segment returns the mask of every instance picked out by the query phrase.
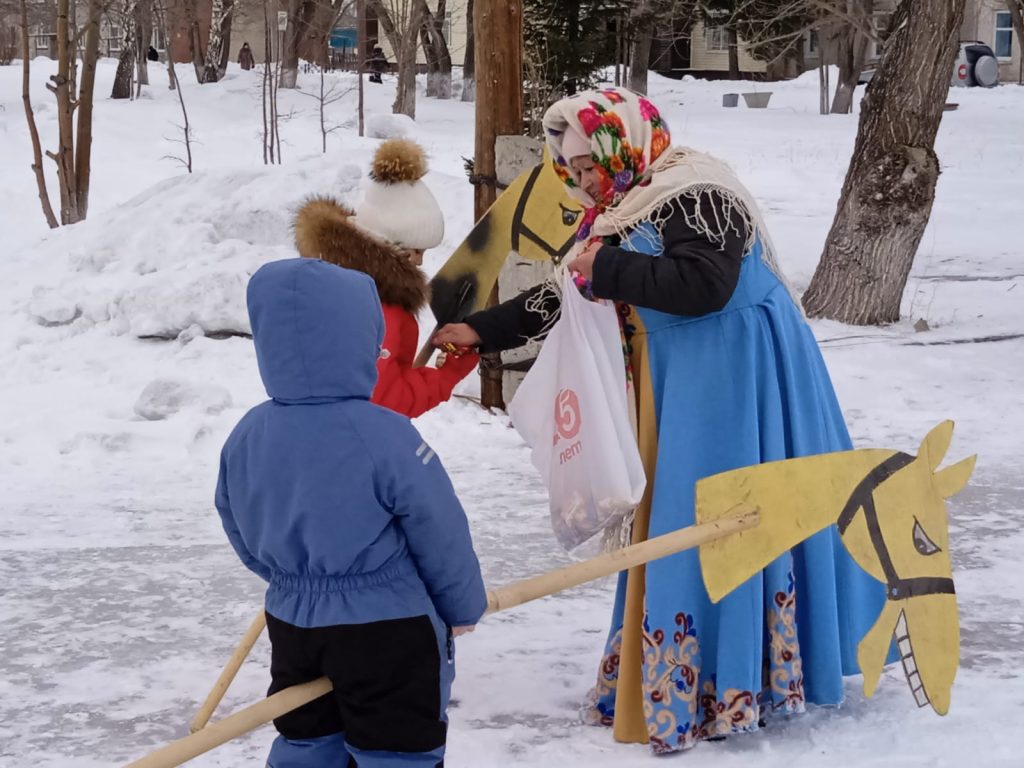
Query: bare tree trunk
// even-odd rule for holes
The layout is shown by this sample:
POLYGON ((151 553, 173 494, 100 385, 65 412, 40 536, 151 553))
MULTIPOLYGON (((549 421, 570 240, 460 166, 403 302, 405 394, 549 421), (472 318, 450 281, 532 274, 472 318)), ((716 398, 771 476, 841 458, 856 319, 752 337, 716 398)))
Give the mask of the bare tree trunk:
POLYGON ((205 69, 205 56, 202 37, 197 12, 197 0, 184 0, 183 7, 189 34, 190 50, 192 61, 198 83, 203 81, 205 69))
MULTIPOLYGON (((853 96, 866 60, 869 40, 854 24, 842 24, 837 41, 837 52, 839 68, 839 78, 831 109, 831 114, 847 114, 852 112, 853 96)), ((873 0, 848 0, 846 4, 847 13, 851 18, 863 20, 865 24, 870 24, 873 11, 873 0)))
POLYGON ((828 66, 823 57, 818 67, 819 77, 819 111, 821 115, 825 115, 829 114, 829 100, 830 92, 829 71, 828 66))
POLYGON ((632 43, 629 50, 628 85, 629 89, 642 94, 646 94, 648 89, 648 75, 655 20, 654 14, 650 13, 649 3, 645 1, 638 10, 638 15, 632 38, 632 43))
POLYGON ((153 25, 152 6, 153 0, 140 0, 137 13, 138 25, 138 40, 136 56, 137 62, 137 80, 140 93, 142 85, 149 85, 148 68, 148 52, 152 38, 153 25))
POLYGON ((218 82, 221 76, 221 67, 223 63, 226 69, 225 55, 230 44, 230 29, 233 12, 233 0, 213 0, 212 4, 210 29, 206 53, 204 59, 203 74, 199 81, 205 84, 218 82))
POLYGON ((78 193, 74 146, 74 111, 76 107, 72 90, 73 82, 70 78, 71 61, 75 54, 70 34, 69 0, 58 0, 56 37, 57 41, 58 73, 50 78, 53 83, 46 86, 56 96, 59 137, 59 145, 56 153, 47 151, 47 155, 56 163, 60 187, 61 209, 61 224, 74 224, 81 220, 78 209, 78 193))
POLYGON ((398 56, 399 60, 398 64, 399 70, 396 98, 393 107, 393 114, 404 114, 414 119, 416 108, 416 39, 414 34, 408 34, 404 36, 407 42, 403 46, 403 51, 398 56))
POLYGON ((621 87, 623 83, 622 80, 622 31, 621 17, 616 19, 615 26, 615 56, 614 83, 616 87, 621 87))
POLYGON ((423 24, 420 28, 420 40, 427 66, 427 80, 426 97, 435 99, 438 95, 438 85, 440 65, 432 37, 432 18, 425 0, 417 0, 417 5, 421 5, 426 11, 423 24))
POLYGON ((437 13, 432 14, 425 0, 418 0, 419 10, 425 19, 421 34, 423 41, 424 51, 428 64, 427 95, 442 99, 450 99, 452 95, 451 88, 452 64, 451 54, 443 33, 443 25, 446 12, 446 0, 438 0, 437 13))
POLYGON ((916 251, 930 215, 940 168, 933 144, 941 120, 964 14, 964 0, 903 0, 897 10, 884 57, 862 102, 858 135, 835 218, 821 260, 802 302, 809 314, 861 325, 895 322, 899 319, 902 295, 916 251))
POLYGON ((31 139, 33 154, 32 170, 35 176, 39 198, 45 217, 50 228, 57 228, 59 224, 54 213, 48 194, 42 160, 42 149, 30 97, 30 69, 29 26, 26 0, 20 1, 21 20, 22 66, 23 73, 22 94, 23 103, 31 139))
MULTIPOLYGON (((263 109, 264 164, 280 164, 281 158, 278 128, 277 101, 277 85, 278 79, 272 72, 273 35, 278 34, 276 27, 276 15, 272 21, 269 9, 269 0, 264 0, 263 7, 264 12, 265 56, 262 97, 263 109)), ((277 51, 279 63, 281 51, 277 51)))
POLYGON ((217 72, 217 81, 224 79, 231 57, 231 35, 234 16, 234 0, 224 0, 225 13, 221 27, 221 54, 217 72))
POLYGON ((419 30, 423 23, 422 8, 418 2, 404 2, 392 3, 392 8, 397 12, 403 12, 407 14, 404 18, 392 16, 383 0, 369 0, 369 4, 375 10, 379 23, 383 28, 397 59, 398 79, 395 101, 392 108, 394 114, 404 114, 415 119, 416 95, 416 55, 419 30))
POLYGON ((78 92, 78 111, 77 144, 75 162, 78 196, 78 210, 81 220, 87 218, 91 178, 91 159, 93 112, 96 77, 100 46, 100 20, 104 7, 103 0, 90 0, 85 32, 85 42, 82 51, 82 69, 78 92))
POLYGON ((1022 61, 1019 77, 1019 82, 1024 83, 1024 0, 1005 0, 1007 8, 1011 15, 1012 24, 1018 43, 1018 47, 1022 61))
POLYGON ((364 79, 366 60, 365 54, 368 38, 366 24, 366 0, 357 0, 357 21, 358 29, 357 33, 358 47, 358 101, 357 105, 358 119, 358 135, 363 138, 365 131, 364 94, 364 79))
POLYGON ((138 38, 136 23, 138 0, 124 0, 121 12, 121 21, 124 33, 123 44, 119 59, 111 94, 111 99, 130 99, 132 95, 132 88, 138 45, 138 38))
POLYGON ((279 56, 281 73, 278 83, 279 88, 293 89, 297 87, 297 78, 299 62, 300 20, 300 13, 302 6, 301 0, 288 0, 288 18, 287 27, 284 33, 282 49, 279 56))
POLYGON ((172 89, 177 91, 177 93, 183 117, 183 141, 186 152, 186 159, 183 163, 190 174, 193 172, 193 160, 191 150, 191 135, 190 124, 184 100, 182 90, 178 81, 172 55, 168 57, 168 61, 169 75, 172 80, 172 89))
POLYGON ((728 29, 728 48, 729 70, 729 79, 734 81, 740 79, 739 52, 738 31, 734 28, 728 29))
POLYGON ((474 0, 468 0, 466 11, 467 19, 467 37, 463 68, 463 87, 461 99, 464 102, 473 102, 475 98, 475 61, 474 0))
MULTIPOLYGON (((154 7, 154 14, 157 25, 161 32, 164 39, 168 41, 171 39, 168 35, 168 28, 166 20, 166 13, 163 5, 161 4, 154 7)), ((174 68, 174 64, 173 57, 168 49, 167 56, 169 90, 176 90, 177 86, 177 77, 174 68)))

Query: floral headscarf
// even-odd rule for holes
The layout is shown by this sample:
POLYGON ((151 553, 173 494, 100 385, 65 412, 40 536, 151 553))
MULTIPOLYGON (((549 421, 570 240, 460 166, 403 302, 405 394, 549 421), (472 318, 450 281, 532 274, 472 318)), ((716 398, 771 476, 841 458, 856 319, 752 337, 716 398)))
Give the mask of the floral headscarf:
POLYGON ((654 105, 644 97, 623 88, 608 88, 603 90, 586 92, 560 101, 548 109, 543 121, 546 139, 556 172, 576 199, 580 200, 588 210, 581 222, 577 235, 578 240, 588 239, 593 221, 600 212, 616 205, 635 187, 649 183, 649 167, 672 145, 669 128, 654 105), (580 188, 577 175, 569 165, 570 158, 563 157, 562 145, 565 132, 571 129, 590 139, 593 159, 603 171, 605 182, 602 186, 602 199, 596 201, 580 188))

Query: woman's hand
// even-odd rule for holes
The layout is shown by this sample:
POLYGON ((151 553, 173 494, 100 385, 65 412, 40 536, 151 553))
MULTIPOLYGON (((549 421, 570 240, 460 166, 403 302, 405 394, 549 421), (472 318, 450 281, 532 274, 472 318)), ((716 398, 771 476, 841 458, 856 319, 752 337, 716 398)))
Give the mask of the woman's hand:
POLYGON ((592 281, 593 277, 593 268, 597 253, 603 245, 601 239, 594 239, 587 244, 584 248, 568 265, 569 270, 581 274, 587 281, 592 281))
POLYGON ((479 336, 469 325, 464 323, 456 323, 443 326, 432 338, 431 343, 435 348, 443 348, 445 344, 450 344, 457 348, 468 348, 480 346, 481 340, 479 336))

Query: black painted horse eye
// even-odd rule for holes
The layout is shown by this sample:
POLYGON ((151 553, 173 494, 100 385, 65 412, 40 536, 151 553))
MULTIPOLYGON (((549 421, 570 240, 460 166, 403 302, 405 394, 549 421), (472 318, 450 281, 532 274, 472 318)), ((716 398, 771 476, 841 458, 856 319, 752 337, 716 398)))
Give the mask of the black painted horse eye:
POLYGON ((914 546, 921 555, 930 556, 942 550, 929 538, 915 517, 913 532, 914 546))
POLYGON ((571 226, 576 223, 580 215, 580 211, 569 209, 559 203, 562 213, 562 221, 564 226, 571 226))

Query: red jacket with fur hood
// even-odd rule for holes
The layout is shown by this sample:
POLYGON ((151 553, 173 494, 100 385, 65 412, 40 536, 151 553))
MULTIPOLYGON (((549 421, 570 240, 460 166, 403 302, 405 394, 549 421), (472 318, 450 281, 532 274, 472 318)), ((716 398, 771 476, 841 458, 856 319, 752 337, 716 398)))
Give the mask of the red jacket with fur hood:
POLYGON ((298 251, 303 257, 318 258, 343 267, 364 272, 374 279, 383 309, 385 324, 384 353, 378 363, 378 380, 371 401, 413 419, 450 398, 454 386, 477 366, 478 358, 474 353, 457 357, 448 356, 442 368, 413 367, 419 340, 419 331, 416 316, 427 302, 428 288, 425 276, 401 250, 356 226, 350 210, 330 198, 313 198, 302 206, 295 220, 295 238, 298 251))

